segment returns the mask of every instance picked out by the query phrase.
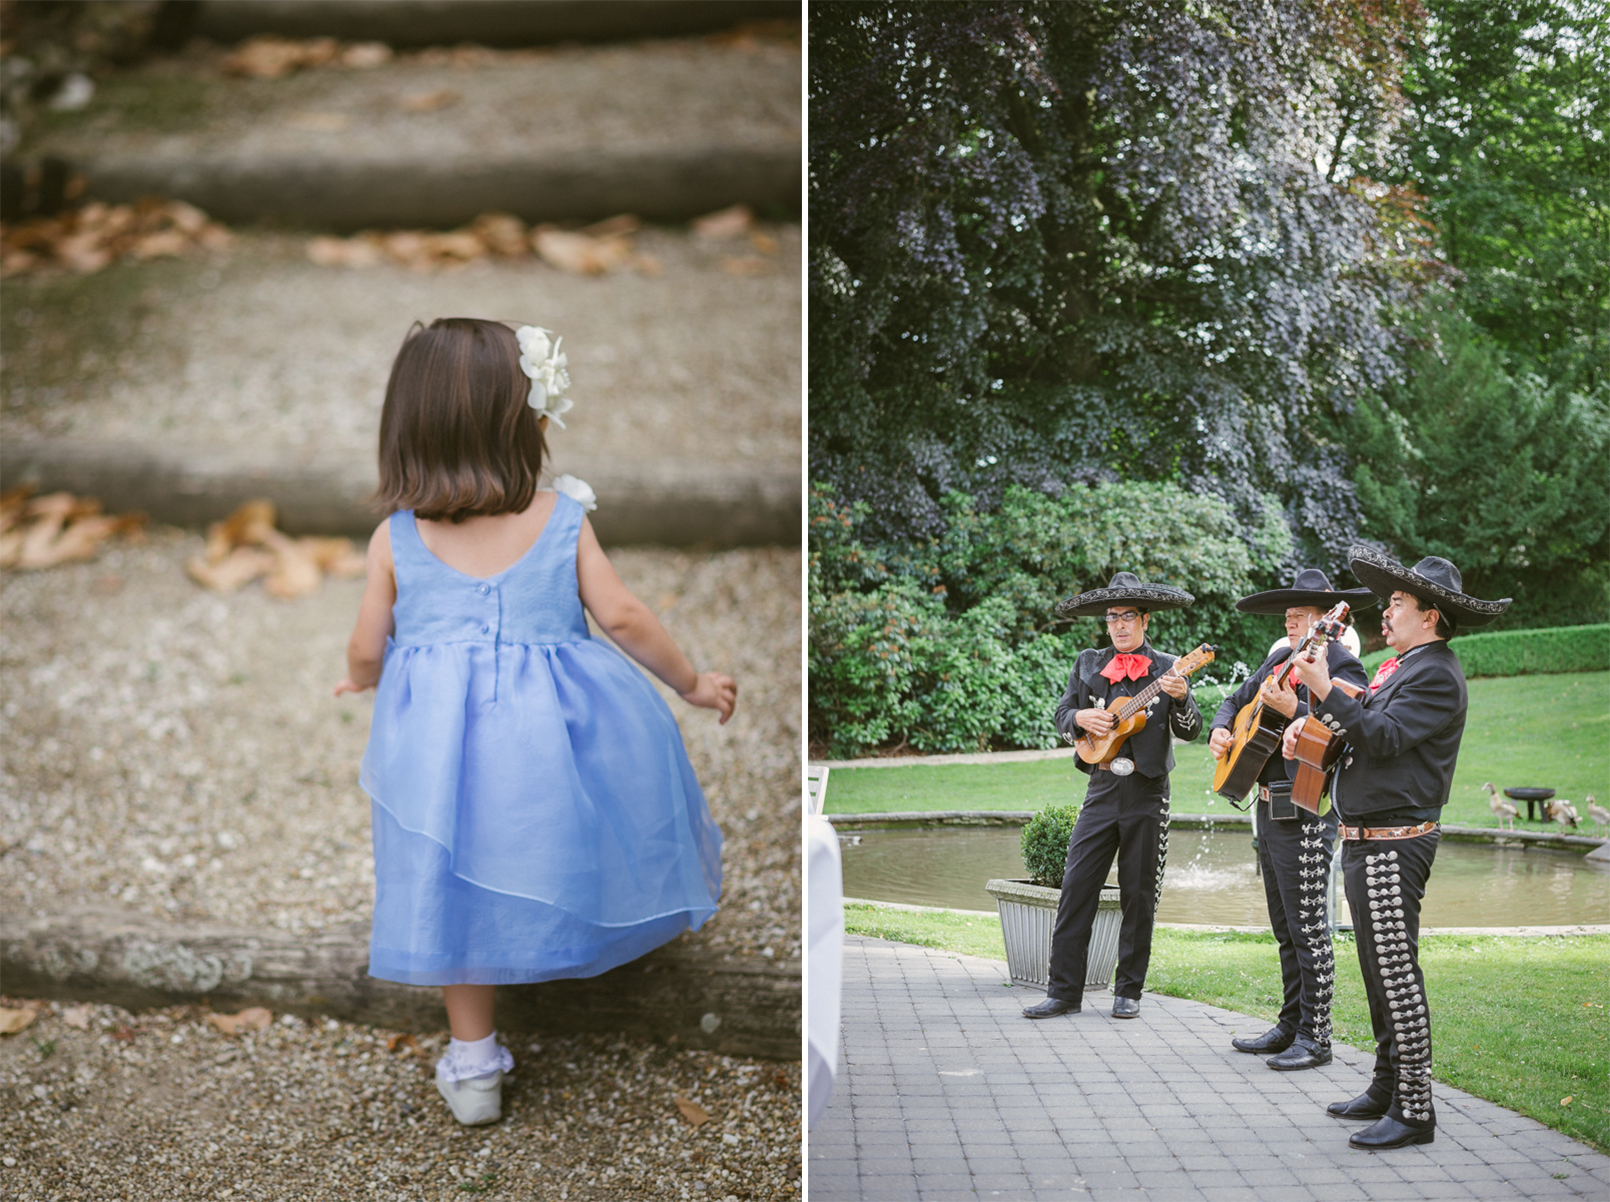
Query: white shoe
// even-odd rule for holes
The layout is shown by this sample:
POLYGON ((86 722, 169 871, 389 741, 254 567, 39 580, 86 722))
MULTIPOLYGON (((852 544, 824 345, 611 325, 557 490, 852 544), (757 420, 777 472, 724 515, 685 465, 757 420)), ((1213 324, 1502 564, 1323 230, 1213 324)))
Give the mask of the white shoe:
POLYGON ((499 1070, 485 1076, 456 1081, 446 1081, 439 1073, 436 1079, 437 1088, 459 1123, 468 1126, 483 1125, 498 1121, 501 1116, 501 1084, 505 1074, 499 1070))

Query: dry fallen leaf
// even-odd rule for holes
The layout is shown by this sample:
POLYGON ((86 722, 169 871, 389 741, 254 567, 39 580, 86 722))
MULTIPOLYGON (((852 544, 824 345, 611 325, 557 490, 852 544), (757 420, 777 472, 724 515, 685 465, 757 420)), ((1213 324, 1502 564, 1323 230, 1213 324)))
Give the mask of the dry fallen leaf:
POLYGON ((297 542, 275 532, 276 537, 268 542, 275 558, 274 566, 264 580, 264 592, 281 599, 294 599, 318 591, 322 578, 318 564, 311 553, 297 542))
POLYGON ((276 561, 271 552, 255 548, 242 547, 230 552, 221 562, 213 563, 204 557, 194 557, 186 563, 187 574, 198 583, 221 594, 230 594, 273 569, 276 561))
POLYGON ((517 217, 506 213, 491 212, 480 215, 469 227, 469 231, 481 240, 490 252, 501 257, 522 258, 529 254, 528 234, 525 223, 517 217))
POLYGON ((356 69, 369 69, 383 65, 391 60, 393 56, 391 48, 382 42, 364 42, 350 45, 340 54, 338 61, 341 66, 356 69))
POLYGON ((141 260, 185 254, 196 246, 211 250, 223 249, 232 241, 226 229, 209 220, 204 212, 184 202, 149 198, 131 205, 108 205, 98 201, 52 216, 0 227, 0 269, 6 276, 60 268, 86 275, 100 270, 121 259, 141 260))
POLYGON ((532 233, 532 245, 542 259, 552 266, 575 274, 596 275, 603 274, 626 264, 631 259, 631 243, 626 236, 593 237, 579 231, 565 231, 549 226, 540 226, 532 233))
POLYGON ((400 1047, 408 1052, 419 1053, 421 1049, 413 1034, 399 1033, 388 1037, 385 1045, 387 1052, 394 1052, 400 1047))
POLYGON ((431 91, 411 94, 402 98, 399 102, 399 106, 404 112, 423 113, 435 111, 455 103, 461 96, 451 88, 441 88, 431 91))
POLYGON ((1561 1099, 1561 1106, 1568 1106, 1574 1101, 1574 1095, 1570 1095, 1561 1099))
POLYGON ((738 204, 693 220, 691 227, 695 236, 705 239, 724 239, 740 237, 749 232, 754 222, 754 212, 746 205, 738 204))
POLYGON ((766 255, 776 255, 779 251, 779 243, 773 236, 756 232, 750 235, 750 244, 759 252, 766 255))
POLYGON ((675 1103, 682 1116, 692 1127, 696 1128, 710 1120, 710 1115, 701 1106, 687 1098, 680 1096, 676 1096, 675 1103))
POLYGON ((74 560, 94 558, 105 541, 118 533, 133 534, 146 522, 144 514, 101 515, 99 502, 63 492, 29 500, 23 490, 11 490, 0 508, 0 567, 39 569, 74 560))
POLYGON ((209 525, 204 553, 187 561, 187 574, 205 587, 221 593, 231 593, 258 577, 264 577, 264 592, 288 600, 316 591, 325 575, 348 577, 365 574, 368 561, 350 539, 310 537, 293 539, 275 528, 277 514, 272 502, 260 499, 244 503, 224 520, 209 525))
POLYGON ((9 1035, 22 1031, 32 1024, 37 1015, 37 1009, 31 1007, 27 1008, 0 1008, 0 1035, 9 1035))
POLYGON ((223 59, 221 65, 225 72, 255 78, 271 79, 280 78, 301 67, 321 65, 337 59, 341 54, 341 46, 335 39, 326 37, 298 40, 267 34, 250 38, 235 51, 223 59))
POLYGON ((94 1012, 94 1006, 88 1003, 66 1008, 61 1015, 63 1021, 66 1025, 83 1030, 87 1030, 94 1012))
POLYGON ((270 1025, 273 1019, 272 1013, 263 1007, 250 1007, 234 1015, 208 1014, 207 1020, 226 1035, 234 1035, 263 1029, 270 1025))

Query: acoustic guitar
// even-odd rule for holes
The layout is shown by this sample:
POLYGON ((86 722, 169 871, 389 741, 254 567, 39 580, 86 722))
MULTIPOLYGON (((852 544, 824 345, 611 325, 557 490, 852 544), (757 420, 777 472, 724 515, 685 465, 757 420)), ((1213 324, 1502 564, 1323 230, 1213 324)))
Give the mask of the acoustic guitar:
POLYGON ((1287 719, 1268 704, 1268 693, 1279 690, 1290 677, 1299 656, 1305 656, 1310 663, 1329 640, 1339 637, 1351 609, 1346 602, 1340 602, 1314 624, 1285 663, 1271 675, 1251 701, 1241 708, 1232 727, 1232 744, 1216 767, 1212 788, 1216 793, 1238 803, 1251 791, 1270 756, 1279 747, 1287 719))
POLYGON ((1217 648, 1204 644, 1174 663, 1169 670, 1132 697, 1112 697, 1103 708, 1116 717, 1115 725, 1107 735, 1098 737, 1088 732, 1075 741, 1076 754, 1086 764, 1101 764, 1113 760, 1124 741, 1144 727, 1147 719, 1146 709, 1162 690, 1162 682, 1170 676, 1188 676, 1215 658, 1217 648))
MULTIPOLYGON (((1316 814, 1325 791, 1329 771, 1346 745, 1345 739, 1319 720, 1308 714, 1298 729, 1295 752, 1297 768, 1293 778, 1292 797, 1293 803, 1316 814)), ((1347 682, 1332 680, 1332 686, 1355 698, 1362 696, 1367 691, 1347 682)))

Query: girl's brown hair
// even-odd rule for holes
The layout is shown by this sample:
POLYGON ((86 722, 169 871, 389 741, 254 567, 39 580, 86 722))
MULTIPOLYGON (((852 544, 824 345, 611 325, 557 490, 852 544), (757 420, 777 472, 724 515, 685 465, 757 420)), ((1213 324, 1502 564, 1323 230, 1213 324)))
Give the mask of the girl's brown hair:
POLYGON ((525 403, 530 383, 519 367, 520 350, 513 331, 502 323, 472 318, 444 318, 410 330, 394 362, 386 392, 380 428, 378 504, 388 513, 411 508, 420 519, 459 522, 471 516, 522 512, 531 504, 546 452, 538 414, 525 403))

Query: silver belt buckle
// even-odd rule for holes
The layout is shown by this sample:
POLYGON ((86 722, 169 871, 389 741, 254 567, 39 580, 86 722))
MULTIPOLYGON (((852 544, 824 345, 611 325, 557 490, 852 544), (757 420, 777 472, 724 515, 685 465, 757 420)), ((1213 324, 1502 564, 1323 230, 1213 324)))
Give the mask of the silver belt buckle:
POLYGON ((1118 757, 1111 761, 1110 769, 1115 776, 1126 776, 1134 772, 1135 768, 1134 762, 1128 758, 1118 757))

